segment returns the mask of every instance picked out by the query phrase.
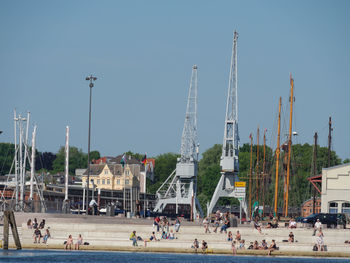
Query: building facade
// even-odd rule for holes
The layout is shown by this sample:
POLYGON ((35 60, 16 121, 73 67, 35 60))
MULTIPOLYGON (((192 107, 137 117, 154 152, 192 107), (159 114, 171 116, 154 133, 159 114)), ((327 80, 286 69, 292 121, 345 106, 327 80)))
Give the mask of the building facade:
MULTIPOLYGON (((123 190, 125 186, 125 188, 140 188, 140 165, 134 164, 125 164, 124 167, 120 164, 91 164, 90 167, 90 177, 89 188, 93 188, 113 190, 123 190)), ((85 186, 87 182, 87 177, 88 171, 86 170, 82 177, 82 182, 85 186)))
POLYGON ((313 198, 311 198, 307 200, 302 204, 301 209, 301 215, 302 217, 306 217, 312 214, 316 213, 320 213, 321 211, 321 198, 319 197, 317 197, 315 201, 315 211, 313 211, 313 198))
POLYGON ((344 213, 350 215, 350 163, 346 163, 348 164, 344 164, 332 167, 322 169, 322 183, 321 206, 321 213, 344 213))

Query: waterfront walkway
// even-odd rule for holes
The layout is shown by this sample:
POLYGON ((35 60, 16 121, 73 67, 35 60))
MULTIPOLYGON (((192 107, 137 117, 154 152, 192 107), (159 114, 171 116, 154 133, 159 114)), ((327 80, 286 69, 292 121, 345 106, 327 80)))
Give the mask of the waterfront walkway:
MULTIPOLYGON (((85 242, 89 242, 89 246, 82 246, 82 249, 97 250, 136 251, 193 253, 191 245, 196 237, 200 242, 204 239, 208 244, 209 248, 207 252, 223 254, 231 253, 231 243, 227 241, 227 234, 221 233, 209 233, 205 234, 204 228, 201 223, 183 221, 179 232, 174 235, 178 238, 174 240, 163 240, 156 242, 148 242, 146 248, 143 241, 138 241, 138 247, 132 247, 132 243, 129 239, 131 232, 135 230, 138 236, 145 238, 149 238, 154 230, 152 219, 131 219, 115 217, 77 215, 46 214, 16 213, 16 219, 23 248, 42 248, 63 249, 63 243, 71 233, 74 240, 81 234, 85 242), (48 240, 48 244, 33 244, 33 230, 27 228, 26 223, 29 218, 33 219, 37 217, 39 224, 42 218, 46 220, 46 227, 50 228, 52 238, 48 240)), ((350 229, 324 229, 324 241, 327 248, 327 252, 313 252, 312 248, 316 241, 316 237, 312 236, 313 229, 309 228, 298 228, 291 230, 284 227, 273 229, 262 229, 262 234, 260 234, 249 225, 240 225, 237 227, 228 229, 228 231, 232 231, 234 236, 237 230, 239 230, 244 240, 247 248, 250 242, 257 240, 260 244, 264 238, 269 245, 274 238, 280 250, 273 252, 274 255, 327 256, 343 256, 350 257, 350 245, 343 242, 350 239, 350 229), (292 243, 282 241, 287 240, 290 231, 294 233, 296 242, 292 243)), ((254 251, 246 250, 238 250, 238 254, 255 254, 266 255, 268 251, 258 250, 254 251)), ((155 234, 160 239, 161 231, 155 234)), ((10 245, 14 244, 12 238, 10 238, 10 245)), ((0 233, 2 235, 3 228, 1 226, 0 233)), ((169 228, 174 230, 174 225, 169 228)))

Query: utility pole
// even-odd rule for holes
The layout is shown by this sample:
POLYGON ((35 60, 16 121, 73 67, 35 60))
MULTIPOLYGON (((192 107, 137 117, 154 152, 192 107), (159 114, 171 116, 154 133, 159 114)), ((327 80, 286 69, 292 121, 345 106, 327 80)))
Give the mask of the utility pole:
POLYGON ((275 190, 274 209, 274 213, 276 217, 277 215, 277 210, 278 188, 279 170, 279 165, 280 147, 280 135, 281 117, 281 108, 282 100, 280 96, 279 103, 279 107, 278 126, 278 134, 277 138, 276 157, 276 169, 275 186, 275 190))
POLYGON ((332 121, 330 116, 329 118, 329 128, 328 143, 328 166, 326 167, 330 167, 331 165, 331 144, 332 136, 331 134, 333 129, 332 128, 332 121))
MULTIPOLYGON (((318 136, 317 132, 315 132, 314 139, 313 160, 313 176, 316 176, 317 174, 317 140, 318 136)), ((313 213, 315 213, 316 203, 316 189, 317 188, 313 187, 313 213)))
POLYGON ((89 84, 90 90, 89 110, 89 119, 88 138, 88 161, 87 159, 88 164, 87 171, 88 169, 87 178, 87 183, 86 202, 86 214, 88 214, 89 199, 89 195, 90 173, 90 146, 91 128, 91 111, 92 93, 92 88, 94 87, 94 83, 93 82, 97 80, 97 78, 91 75, 87 77, 86 76, 86 80, 90 82, 89 84))

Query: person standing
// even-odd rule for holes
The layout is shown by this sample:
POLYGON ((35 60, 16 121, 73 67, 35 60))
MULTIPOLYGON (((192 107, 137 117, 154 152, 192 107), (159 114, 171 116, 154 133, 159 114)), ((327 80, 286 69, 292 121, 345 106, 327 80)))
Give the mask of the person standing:
POLYGON ((318 218, 314 225, 314 229, 313 236, 315 236, 317 231, 319 231, 319 232, 323 230, 321 230, 322 228, 322 224, 318 218))
POLYGON ((178 232, 180 228, 181 224, 181 222, 178 216, 175 221, 175 231, 178 232))

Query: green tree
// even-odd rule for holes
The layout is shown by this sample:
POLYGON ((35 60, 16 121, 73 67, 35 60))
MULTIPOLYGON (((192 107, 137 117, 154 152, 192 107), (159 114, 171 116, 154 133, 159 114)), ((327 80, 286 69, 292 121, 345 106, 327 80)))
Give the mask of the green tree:
MULTIPOLYGON (((77 148, 78 147, 71 146, 69 149, 69 172, 70 176, 75 174, 75 169, 82 168, 87 168, 87 154, 83 153, 82 150, 77 148)), ((65 148, 61 147, 56 155, 56 158, 53 163, 53 173, 62 172, 64 172, 65 168, 65 148)))
POLYGON ((156 193, 157 190, 161 185, 170 175, 174 170, 176 167, 177 158, 180 156, 178 154, 170 153, 167 153, 159 155, 155 158, 154 180, 153 184, 150 180, 147 180, 147 191, 151 193, 156 193))
MULTIPOLYGON (((14 144, 10 143, 0 143, 0 175, 4 175, 9 173, 14 158, 15 152, 14 144)), ((12 173, 14 172, 12 168, 12 173)))

